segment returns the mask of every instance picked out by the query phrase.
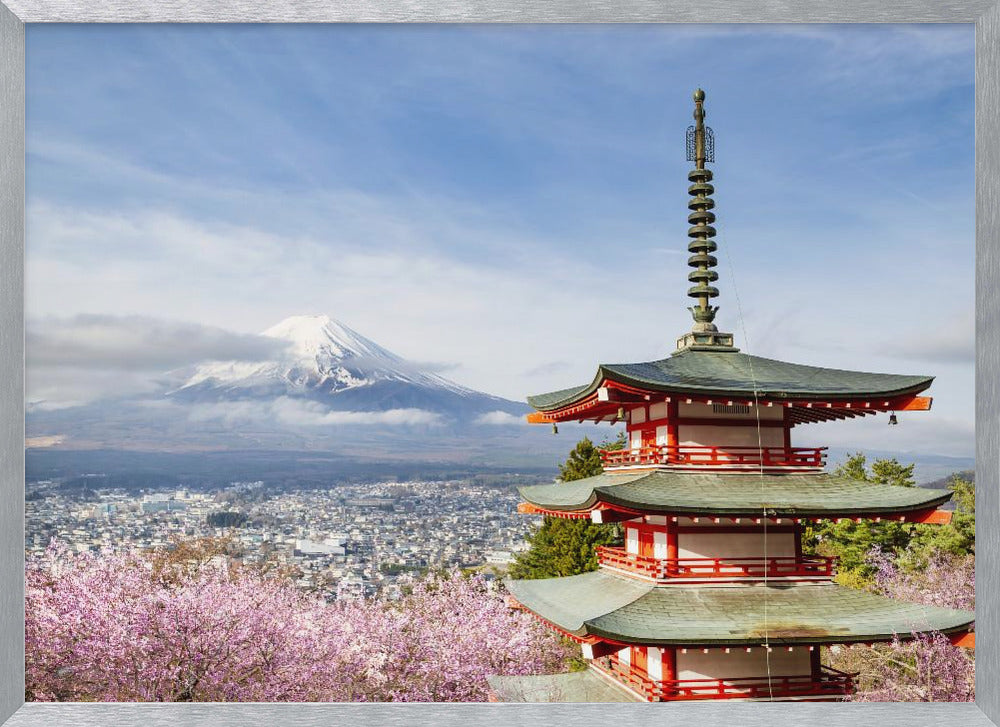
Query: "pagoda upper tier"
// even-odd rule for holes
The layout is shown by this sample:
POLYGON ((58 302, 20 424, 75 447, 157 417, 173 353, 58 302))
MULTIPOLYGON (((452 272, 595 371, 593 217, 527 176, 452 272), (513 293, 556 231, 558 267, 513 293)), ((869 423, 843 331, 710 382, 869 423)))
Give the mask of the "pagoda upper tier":
POLYGON ((538 423, 580 420, 613 421, 620 416, 619 408, 630 403, 673 401, 787 407, 792 424, 850 418, 884 411, 929 410, 931 398, 917 396, 931 385, 935 377, 864 372, 803 365, 754 356, 734 350, 700 350, 688 348, 666 358, 649 362, 600 365, 591 383, 571 388, 528 397, 528 403, 538 411, 528 416, 529 422, 538 423))

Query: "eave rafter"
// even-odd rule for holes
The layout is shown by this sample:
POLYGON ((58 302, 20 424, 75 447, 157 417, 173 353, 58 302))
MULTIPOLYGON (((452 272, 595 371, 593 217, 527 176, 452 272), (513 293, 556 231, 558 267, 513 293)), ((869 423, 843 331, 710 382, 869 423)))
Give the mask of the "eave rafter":
POLYGON ((616 422, 618 407, 629 405, 668 402, 758 406, 762 408, 783 407, 789 409, 789 419, 793 425, 854 418, 884 412, 927 411, 931 409, 932 397, 908 395, 887 398, 843 399, 793 399, 762 396, 755 399, 744 396, 718 395, 697 395, 649 391, 605 379, 594 392, 573 404, 549 411, 533 412, 527 416, 527 422, 535 424, 548 424, 569 421, 616 422))
MULTIPOLYGON (((829 515, 800 517, 776 514, 765 519, 769 522, 802 524, 819 522, 826 520, 838 522, 852 521, 858 523, 865 520, 877 522, 888 521, 933 524, 948 524, 951 520, 953 512, 934 508, 924 508, 903 513, 885 514, 868 513, 845 516, 829 515)), ((596 523, 620 522, 637 518, 647 514, 663 515, 664 513, 649 513, 604 502, 599 502, 589 508, 578 510, 556 510, 540 507, 528 502, 520 502, 517 508, 518 514, 539 515, 569 519, 589 519, 596 523)), ((668 516, 673 523, 680 517, 692 518, 696 521, 703 518, 717 524, 727 521, 734 524, 749 523, 760 524, 764 518, 754 515, 729 515, 721 516, 711 512, 695 513, 686 512, 668 516)))

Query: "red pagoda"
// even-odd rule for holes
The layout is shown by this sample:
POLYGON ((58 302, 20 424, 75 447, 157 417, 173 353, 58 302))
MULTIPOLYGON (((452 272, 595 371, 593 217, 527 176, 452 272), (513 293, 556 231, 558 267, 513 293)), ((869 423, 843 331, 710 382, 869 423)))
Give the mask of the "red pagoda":
POLYGON ((901 602, 833 583, 835 560, 802 554, 802 533, 806 523, 829 519, 943 523, 951 514, 937 509, 950 498, 950 491, 873 484, 825 472, 825 448, 793 447, 792 429, 813 423, 891 413, 930 410, 932 400, 924 395, 934 377, 856 372, 787 363, 741 353, 715 324, 717 288, 712 173, 705 164, 714 161, 713 131, 704 124, 704 91, 695 91, 695 124, 688 129, 690 254, 693 328, 678 339, 676 351, 667 358, 651 362, 600 365, 591 383, 528 398, 532 423, 593 422, 625 423, 626 448, 602 453, 604 473, 582 480, 521 488, 521 513, 623 523, 624 547, 598 547, 599 570, 570 577, 505 582, 514 602, 560 633, 579 643, 590 669, 565 675, 491 678, 493 693, 501 701, 839 700, 853 691, 852 676, 821 664, 820 647, 838 644, 873 644, 932 630, 948 634, 954 643, 972 647, 974 613, 901 602))

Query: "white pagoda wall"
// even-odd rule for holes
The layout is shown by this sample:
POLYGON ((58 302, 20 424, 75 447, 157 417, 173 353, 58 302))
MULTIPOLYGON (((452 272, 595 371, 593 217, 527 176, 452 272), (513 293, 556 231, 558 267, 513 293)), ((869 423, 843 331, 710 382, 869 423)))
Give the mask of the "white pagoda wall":
MULTIPOLYGON (((685 653, 678 649, 676 655, 677 678, 682 680, 689 679, 725 679, 747 677, 766 677, 768 673, 766 649, 759 647, 753 648, 748 654, 743 648, 733 647, 728 655, 723 649, 709 649, 708 653, 692 649, 685 653)), ((772 677, 781 676, 805 676, 811 673, 810 653, 807 647, 796 647, 790 652, 783 647, 775 647, 770 654, 770 673, 772 677)))
MULTIPOLYGON (((765 555, 765 541, 764 534, 760 532, 734 533, 714 533, 707 530, 703 533, 678 533, 678 558, 760 557, 765 555)), ((768 532, 766 538, 766 555, 770 557, 795 556, 795 534, 790 532, 768 532)))
POLYGON ((759 442, 763 447, 784 447, 784 433, 782 428, 770 426, 760 427, 760 437, 758 441, 758 429, 754 426, 738 426, 688 425, 680 424, 678 428, 678 437, 680 446, 757 447, 759 442))
MULTIPOLYGON (((759 443, 757 427, 751 425, 758 420, 758 411, 751 407, 746 411, 734 410, 716 411, 713 405, 701 403, 679 403, 678 416, 682 419, 720 420, 737 420, 749 422, 750 426, 744 425, 731 426, 700 424, 678 424, 678 444, 692 446, 726 446, 755 447, 759 444, 768 447, 784 447, 783 426, 761 426, 759 443)), ((660 422, 667 416, 667 403, 658 403, 634 407, 628 411, 629 448, 636 449, 641 445, 641 430, 650 422, 656 421, 656 440, 659 445, 666 445, 666 425, 660 422)), ((784 415, 782 407, 759 407, 759 417, 762 422, 782 422, 784 415)))

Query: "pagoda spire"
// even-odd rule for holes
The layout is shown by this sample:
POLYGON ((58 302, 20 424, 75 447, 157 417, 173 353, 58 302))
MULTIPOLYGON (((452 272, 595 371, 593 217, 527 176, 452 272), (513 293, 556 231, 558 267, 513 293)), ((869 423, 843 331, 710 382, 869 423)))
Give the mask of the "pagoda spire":
POLYGON ((710 304, 711 299, 719 296, 719 290, 710 284, 718 280, 718 273, 713 269, 717 264, 717 259, 712 253, 718 248, 714 238, 716 231, 712 225, 715 221, 712 178, 712 172, 706 168, 706 162, 714 162, 714 135, 712 129, 705 125, 704 92, 700 87, 693 94, 695 124, 688 128, 686 142, 688 161, 695 162, 695 168, 687 174, 690 182, 688 207, 691 211, 688 217, 690 242, 688 248, 692 254, 687 264, 694 269, 687 277, 693 284, 687 295, 697 300, 697 304, 689 308, 695 321, 691 332, 677 340, 677 351, 694 350, 735 351, 732 334, 719 332, 713 321, 719 308, 710 304))

